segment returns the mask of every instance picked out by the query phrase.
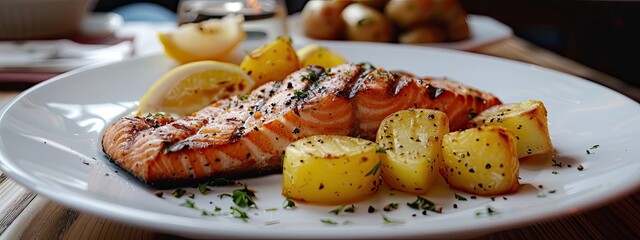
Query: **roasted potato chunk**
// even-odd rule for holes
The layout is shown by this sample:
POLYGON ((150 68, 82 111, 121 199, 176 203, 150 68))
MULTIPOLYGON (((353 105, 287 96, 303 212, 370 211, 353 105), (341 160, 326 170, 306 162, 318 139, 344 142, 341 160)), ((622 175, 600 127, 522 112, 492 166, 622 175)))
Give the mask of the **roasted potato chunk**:
POLYGON ((402 28, 408 28, 412 26, 420 25, 425 23, 433 16, 434 12, 434 5, 433 1, 429 1, 421 0, 423 1, 409 0, 390 0, 387 4, 384 9, 384 15, 394 23, 398 26, 402 28))
POLYGON ((382 161, 382 175, 384 182, 393 188, 406 192, 421 194, 427 192, 439 179, 439 166, 442 161, 441 144, 444 135, 449 132, 448 118, 445 113, 437 110, 418 109, 414 110, 405 110, 394 113, 383 120, 377 133, 376 140, 381 150, 379 154, 382 161))
POLYGON ((381 163, 376 152, 377 146, 373 141, 345 136, 318 135, 301 139, 289 145, 285 150, 283 161, 283 195, 287 195, 293 199, 312 203, 325 204, 343 204, 355 202, 361 200, 377 191, 381 183, 379 170, 381 163))
POLYGON ((400 43, 407 44, 432 43, 441 42, 447 40, 446 32, 439 27, 434 25, 425 25, 423 26, 419 26, 403 32, 399 35, 398 39, 400 43))
POLYGON ((347 61, 340 54, 336 53, 325 47, 316 44, 312 44, 304 47, 298 50, 297 53, 300 63, 300 68, 305 68, 311 65, 320 66, 326 69, 342 64, 347 63, 347 61))
POLYGON ((391 23, 377 10, 365 5, 358 3, 352 3, 343 10, 341 15, 346 24, 346 39, 356 41, 387 42, 393 41, 395 37, 394 33, 394 29, 391 23))
POLYGON ((522 101, 524 102, 499 105, 487 109, 475 116, 470 122, 470 126, 502 126, 514 132, 516 139, 519 159, 520 158, 541 154, 553 153, 553 148, 547 124, 547 111, 544 105, 541 101, 533 100, 522 101))
POLYGON ((519 173, 519 162, 517 156, 515 134, 506 128, 495 126, 483 126, 485 127, 472 128, 459 132, 452 132, 445 135, 442 144, 443 163, 440 169, 440 173, 451 187, 479 195, 495 195, 513 192, 519 187, 518 177, 519 173))
POLYGON ((324 39, 328 40, 333 39, 337 39, 342 38, 345 27, 345 23, 341 16, 342 10, 351 2, 347 1, 340 1, 336 0, 332 1, 328 1, 310 0, 305 6, 301 12, 301 15, 304 33, 307 36, 318 39, 324 39))
POLYGON ((243 71, 244 71, 253 78, 256 83, 255 86, 259 86, 270 81, 282 80, 291 73, 299 69, 299 61, 297 57, 296 52, 289 37, 279 37, 255 50, 245 57, 244 58, 240 65, 243 71))

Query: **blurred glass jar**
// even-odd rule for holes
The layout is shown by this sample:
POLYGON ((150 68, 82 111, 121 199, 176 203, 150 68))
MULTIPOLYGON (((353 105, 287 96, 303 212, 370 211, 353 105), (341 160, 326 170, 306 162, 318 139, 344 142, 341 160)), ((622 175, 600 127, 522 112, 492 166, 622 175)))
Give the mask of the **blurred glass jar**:
POLYGON ((16 40, 39 39, 46 39, 66 37, 79 32, 83 19, 89 8, 90 0, 0 0, 0 40, 16 40))
POLYGON ((245 19, 243 26, 247 34, 247 41, 264 41, 274 39, 279 36, 289 35, 286 22, 287 12, 285 0, 180 0, 177 11, 178 17, 178 24, 199 22, 213 18, 220 18, 228 14, 242 14, 245 19))

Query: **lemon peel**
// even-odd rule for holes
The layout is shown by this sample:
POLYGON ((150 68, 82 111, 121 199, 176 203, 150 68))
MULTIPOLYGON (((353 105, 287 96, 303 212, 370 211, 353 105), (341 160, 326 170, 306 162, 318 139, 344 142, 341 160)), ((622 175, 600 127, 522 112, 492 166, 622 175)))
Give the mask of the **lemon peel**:
POLYGON ((180 63, 185 63, 203 60, 209 60, 224 61, 227 56, 246 38, 246 34, 243 28, 244 18, 242 15, 228 15, 220 19, 211 19, 197 23, 189 23, 181 25, 176 29, 169 32, 159 33, 158 38, 163 46, 165 54, 172 58, 180 63))
POLYGON ((138 115, 161 112, 179 116, 185 116, 201 109, 218 100, 235 95, 240 95, 248 93, 256 83, 251 77, 241 70, 239 66, 234 64, 216 61, 198 61, 181 65, 172 69, 159 78, 139 100, 139 107, 136 113, 138 115))

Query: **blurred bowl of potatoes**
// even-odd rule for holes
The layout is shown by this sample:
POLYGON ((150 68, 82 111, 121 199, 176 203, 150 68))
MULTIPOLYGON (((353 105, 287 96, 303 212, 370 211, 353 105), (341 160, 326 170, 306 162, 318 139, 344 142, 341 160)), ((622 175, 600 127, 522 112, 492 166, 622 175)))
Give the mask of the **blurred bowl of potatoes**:
POLYGON ((304 7, 300 13, 301 17, 302 32, 306 37, 322 40, 339 40, 379 42, 410 44, 454 42, 471 39, 471 33, 467 19, 467 13, 456 0, 311 0, 304 7))

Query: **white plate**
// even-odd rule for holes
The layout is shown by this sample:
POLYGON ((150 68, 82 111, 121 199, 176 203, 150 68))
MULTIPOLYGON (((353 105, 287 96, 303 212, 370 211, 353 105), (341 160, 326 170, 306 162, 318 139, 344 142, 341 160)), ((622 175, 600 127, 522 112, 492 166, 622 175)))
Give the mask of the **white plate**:
MULTIPOLYGON (((428 46, 453 49, 462 50, 470 50, 496 42, 510 37, 513 33, 512 29, 508 26, 488 16, 469 14, 467 19, 471 33, 471 38, 466 40, 451 42, 424 44, 416 44, 422 46, 428 46)), ((339 42, 326 40, 321 41, 309 38, 303 35, 302 23, 300 15, 296 14, 289 17, 289 25, 293 40, 297 43, 304 44, 312 41, 325 42, 339 42)))
MULTIPOLYGON (((506 102, 541 99, 548 108, 550 130, 557 155, 556 160, 563 163, 562 168, 547 164, 535 166, 524 164, 521 170, 522 186, 519 191, 506 197, 469 199, 469 194, 461 193, 468 201, 455 200, 452 190, 440 188, 428 193, 426 197, 444 206, 443 214, 429 212, 427 217, 405 205, 417 196, 383 190, 373 198, 355 204, 358 211, 337 216, 327 213, 336 206, 299 205, 297 209, 285 210, 281 208, 284 198, 280 194, 280 174, 244 180, 250 188, 257 190, 257 202, 260 209, 249 211, 249 221, 245 222, 229 216, 203 217, 200 211, 178 206, 186 200, 172 197, 170 191, 165 191, 164 198, 155 197, 153 189, 141 184, 108 161, 101 150, 101 135, 106 126, 135 109, 137 100, 155 80, 174 64, 164 56, 149 56, 94 68, 77 70, 45 82, 26 91, 6 106, 0 118, 0 169, 21 184, 59 203, 97 215, 174 234, 191 237, 312 238, 333 238, 468 237, 516 227, 597 207, 633 192, 640 184, 640 150, 638 144, 640 133, 640 105, 622 95, 593 83, 568 75, 534 66, 491 57, 443 49, 394 45, 355 43, 327 43, 326 45, 355 62, 368 61, 392 70, 405 70, 420 75, 445 76, 494 93, 506 102), (383 223, 381 212, 383 205, 394 202, 401 204, 398 210, 384 213, 388 218, 406 221, 396 225, 383 223), (486 211, 489 205, 499 214, 476 216, 476 212, 486 211), (322 224, 320 219, 331 219, 341 223, 336 226, 322 224), (372 204, 379 212, 370 214, 365 210, 372 204), (597 143, 600 148, 585 152, 597 143), (585 171, 575 169, 581 163, 585 171), (265 211, 274 206, 278 211, 265 211), (280 223, 268 225, 273 219, 280 223)), ((217 205, 226 212, 232 202, 229 198, 220 199, 216 195, 230 191, 236 187, 217 187, 204 196, 194 189, 196 206, 212 210, 217 205)))
POLYGON ((91 12, 86 15, 82 22, 80 31, 83 36, 99 38, 100 37, 106 37, 114 33, 121 28, 124 24, 124 18, 120 15, 116 13, 110 12, 91 12))

